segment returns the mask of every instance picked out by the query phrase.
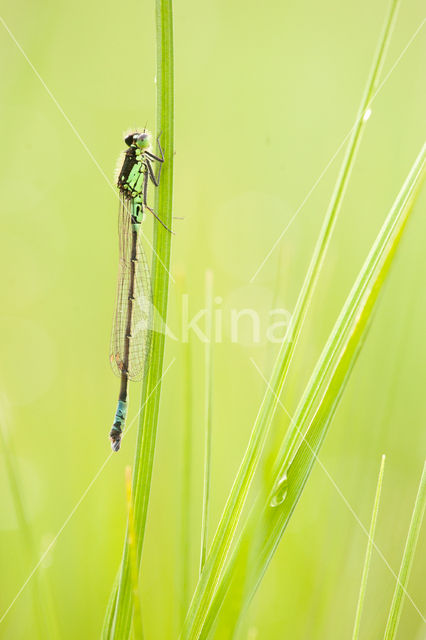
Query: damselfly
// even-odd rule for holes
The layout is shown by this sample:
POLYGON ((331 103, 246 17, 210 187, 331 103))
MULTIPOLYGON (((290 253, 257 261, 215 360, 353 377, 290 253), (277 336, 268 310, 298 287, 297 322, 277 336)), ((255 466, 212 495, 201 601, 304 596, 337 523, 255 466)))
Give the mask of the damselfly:
POLYGON ((150 330, 152 302, 151 280, 147 262, 140 238, 140 230, 144 215, 144 210, 148 209, 163 226, 167 228, 154 211, 147 205, 147 193, 149 180, 158 187, 164 155, 158 138, 157 142, 161 158, 151 152, 151 135, 145 128, 143 132, 132 132, 124 138, 128 147, 124 154, 117 181, 120 202, 119 213, 119 269, 116 307, 112 333, 110 358, 113 370, 121 379, 121 383, 118 404, 110 436, 113 451, 119 451, 127 413, 128 380, 141 380, 144 372, 150 349, 150 330), (153 167, 154 162, 158 162, 158 173, 156 177, 153 167))

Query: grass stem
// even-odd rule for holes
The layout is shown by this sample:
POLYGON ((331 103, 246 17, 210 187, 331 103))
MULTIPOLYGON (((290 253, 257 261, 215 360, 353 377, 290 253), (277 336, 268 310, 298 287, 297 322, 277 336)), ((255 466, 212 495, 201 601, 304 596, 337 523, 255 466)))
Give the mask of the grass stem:
POLYGON ((355 618, 352 640, 357 640, 359 637, 360 624, 363 606, 364 604, 372 553, 379 506, 384 472, 385 460, 385 454, 382 457, 376 491, 368 537, 368 541, 363 569, 361 581, 360 590, 355 618))
POLYGON ((425 462, 409 528, 403 555, 391 606, 384 635, 384 640, 394 640, 396 635, 401 615, 405 595, 412 566, 417 543, 419 536, 426 504, 426 464, 425 462))
POLYGON ((126 501, 128 516, 128 529, 127 540, 129 549, 131 573, 132 589, 134 613, 133 616, 133 632, 135 640, 143 640, 142 620, 138 582, 138 565, 137 560, 136 537, 134 523, 134 514, 132 494, 132 484, 131 469, 128 465, 125 470, 126 501))
MULTIPOLYGON (((134 498, 134 521, 137 534, 137 565, 140 566, 148 509, 158 420, 164 357, 165 337, 164 329, 167 315, 170 259, 171 249, 171 234, 160 223, 155 223, 152 262, 152 279, 154 318, 149 364, 144 380, 142 391, 140 420, 136 448, 132 490, 134 498)), ((174 152, 174 73, 172 0, 156 0, 157 64, 157 131, 160 135, 165 157, 160 184, 155 194, 155 209, 164 224, 170 229, 172 225, 173 174, 174 152)), ((105 621, 103 638, 122 640, 129 638, 133 610, 132 587, 130 566, 129 549, 126 541, 124 547, 117 594, 113 593, 111 599, 116 598, 115 607, 109 607, 110 616, 114 617, 112 625, 108 615, 105 621)))

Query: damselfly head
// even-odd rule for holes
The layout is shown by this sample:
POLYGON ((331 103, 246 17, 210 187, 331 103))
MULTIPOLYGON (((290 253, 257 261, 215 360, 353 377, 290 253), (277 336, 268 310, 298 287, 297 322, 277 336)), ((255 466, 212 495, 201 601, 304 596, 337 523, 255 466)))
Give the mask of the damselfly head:
POLYGON ((130 147, 133 144, 135 144, 135 139, 139 134, 138 132, 134 133, 134 132, 126 135, 124 139, 125 143, 130 147))
POLYGON ((151 143, 151 136, 149 132, 145 131, 144 132, 140 134, 137 136, 135 141, 137 146, 141 149, 147 149, 150 147, 151 143))
POLYGON ((125 142, 129 147, 134 145, 143 150, 148 149, 151 144, 151 135, 148 131, 144 130, 142 133, 138 132, 134 132, 129 134, 124 138, 125 142))

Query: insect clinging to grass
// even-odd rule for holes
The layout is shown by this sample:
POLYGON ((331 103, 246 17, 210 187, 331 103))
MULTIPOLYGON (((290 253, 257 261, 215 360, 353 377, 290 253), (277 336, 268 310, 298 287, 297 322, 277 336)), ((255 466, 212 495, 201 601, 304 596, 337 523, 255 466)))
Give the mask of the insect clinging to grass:
POLYGON ((117 185, 119 192, 119 269, 116 305, 111 342, 111 352, 110 359, 114 371, 121 379, 119 398, 113 425, 110 432, 110 438, 113 451, 119 451, 127 413, 128 380, 141 380, 150 351, 150 330, 152 303, 151 279, 146 257, 141 241, 141 227, 146 209, 150 211, 161 225, 170 231, 147 202, 148 188, 150 182, 157 188, 159 184, 164 155, 158 136, 157 141, 159 156, 152 152, 152 135, 145 129, 127 134, 124 139, 127 146, 118 174, 117 185), (157 176, 154 170, 155 163, 158 168, 157 176))

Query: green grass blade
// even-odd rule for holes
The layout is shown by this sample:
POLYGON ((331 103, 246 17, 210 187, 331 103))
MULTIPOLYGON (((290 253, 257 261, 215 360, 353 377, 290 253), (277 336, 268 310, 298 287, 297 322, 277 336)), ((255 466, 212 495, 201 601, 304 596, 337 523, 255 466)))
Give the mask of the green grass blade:
POLYGON ((411 170, 369 254, 338 319, 308 384, 294 416, 289 431, 274 467, 275 482, 270 486, 270 492, 258 499, 244 528, 238 545, 228 563, 225 573, 219 582, 216 594, 206 605, 203 615, 205 622, 197 629, 195 637, 206 637, 225 598, 231 599, 236 607, 243 608, 248 603, 264 574, 301 495, 346 385, 360 349, 363 344, 376 300, 384 282, 424 176, 426 149, 424 145, 411 170), (268 532, 261 552, 256 555, 254 568, 248 568, 248 559, 252 557, 250 540, 256 539, 256 531, 263 526, 268 532), (252 575, 253 579, 246 602, 237 603, 240 585, 247 575, 252 575), (287 493, 285 499, 276 506, 272 506, 280 480, 285 474, 287 478, 287 493), (305 434, 301 441, 295 438, 300 434, 305 434))
POLYGON ((361 581, 360 590, 355 618, 352 640, 356 640, 359 638, 359 634, 362 611, 365 598, 368 577, 370 566, 373 547, 376 526, 380 500, 383 478, 385 462, 385 457, 383 454, 380 468, 376 491, 372 515, 368 537, 368 541, 363 569, 361 581))
POLYGON ((402 609, 415 552, 424 514, 426 501, 426 463, 425 463, 413 511, 401 564, 385 631, 384 640, 393 640, 396 636, 397 631, 402 611, 402 609))
POLYGON ((104 622, 102 630, 101 635, 102 640, 105 640, 112 637, 112 629, 114 621, 114 617, 118 594, 118 588, 120 577, 120 569, 119 569, 115 578, 105 613, 104 622))
POLYGON ((355 160, 365 122, 363 118, 376 89, 394 23, 399 0, 392 0, 385 26, 372 67, 358 114, 329 206, 320 233, 308 271, 294 310, 288 332, 281 348, 272 373, 270 386, 266 392, 252 431, 249 443, 220 520, 203 573, 200 578, 187 616, 182 635, 183 638, 197 638, 207 606, 216 588, 234 537, 237 526, 278 405, 278 400, 282 392, 292 357, 326 253, 355 160))
POLYGON ((205 444, 204 467, 203 504, 202 513, 201 540, 200 569, 200 576, 204 567, 207 555, 208 539, 208 525, 210 498, 211 476, 211 451, 212 429, 212 383, 213 373, 212 369, 213 365, 212 342, 213 302, 213 275, 211 271, 207 271, 205 280, 206 288, 207 329, 206 327, 207 341, 205 345, 205 444))
POLYGON ((135 640, 143 640, 143 635, 142 620, 138 582, 139 572, 137 559, 136 536, 134 524, 134 514, 132 492, 132 477, 129 465, 125 470, 126 498, 128 517, 128 531, 127 540, 129 551, 132 587, 133 605, 134 610, 133 619, 133 633, 135 640))
MULTIPOLYGON (((133 485, 135 529, 137 533, 137 559, 140 564, 149 500, 158 419, 164 356, 165 336, 163 328, 166 324, 171 246, 171 234, 158 223, 154 227, 152 270, 153 305, 155 309, 150 361, 148 371, 143 384, 140 419, 134 466, 133 485)), ((160 183, 155 195, 155 210, 167 227, 172 228, 173 167, 174 157, 174 73, 172 0, 156 0, 157 35, 157 131, 161 133, 161 141, 164 148, 165 160, 160 183)), ((104 637, 122 639, 129 637, 133 608, 130 563, 127 541, 124 548, 117 594, 113 593, 111 599, 117 598, 115 607, 109 607, 110 615, 114 616, 113 623, 107 618, 104 624, 104 637)))

